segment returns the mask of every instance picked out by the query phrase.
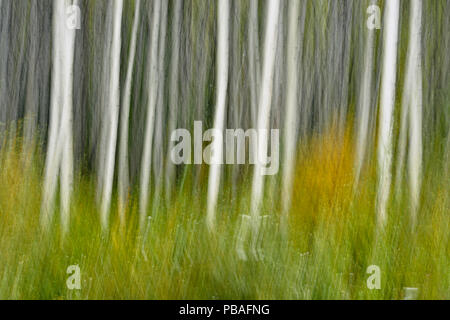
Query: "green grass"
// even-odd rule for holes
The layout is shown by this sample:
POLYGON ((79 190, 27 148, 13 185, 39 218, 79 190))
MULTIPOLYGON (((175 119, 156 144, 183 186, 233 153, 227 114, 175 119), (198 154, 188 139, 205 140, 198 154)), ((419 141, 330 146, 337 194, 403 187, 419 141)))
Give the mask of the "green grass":
POLYGON ((235 248, 243 214, 248 213, 249 183, 244 180, 233 197, 229 181, 225 180, 219 204, 216 233, 208 234, 205 224, 205 174, 196 181, 188 169, 176 195, 168 208, 163 202, 155 209, 146 233, 139 233, 137 199, 131 194, 125 227, 120 228, 115 204, 111 210, 110 230, 106 233, 101 230, 95 191, 95 177, 77 176, 74 188, 70 230, 65 237, 61 236, 56 207, 54 224, 48 232, 43 231, 39 222, 39 215, 42 179, 42 155, 22 151, 19 143, 2 149, 0 161, 0 299, 403 299, 404 287, 418 287, 420 299, 450 299, 449 254, 449 211, 448 174, 437 161, 426 167, 418 224, 413 233, 410 226, 407 192, 392 200, 389 209, 389 221, 385 229, 377 231, 375 220, 376 179, 374 165, 369 165, 355 196, 352 186, 352 151, 348 144, 338 145, 328 138, 322 138, 300 155, 295 179, 288 237, 282 237, 279 231, 279 190, 277 177, 268 182, 263 210, 264 222, 259 243, 262 255, 258 259, 251 254, 250 241, 246 241, 248 257, 246 261, 238 259, 235 248), (67 269, 71 265, 80 265, 82 290, 70 290, 66 287, 67 269), (381 267, 381 290, 369 290, 366 285, 368 265, 381 267))

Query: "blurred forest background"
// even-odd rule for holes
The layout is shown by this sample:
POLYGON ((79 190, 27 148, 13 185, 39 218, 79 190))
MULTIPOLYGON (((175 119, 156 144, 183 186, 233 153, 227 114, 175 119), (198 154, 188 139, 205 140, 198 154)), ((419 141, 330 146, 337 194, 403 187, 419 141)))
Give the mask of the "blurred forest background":
MULTIPOLYGON (((216 0, 0 0, 0 299, 241 299, 405 299, 405 287, 415 287, 419 299, 450 299, 449 245, 450 183, 450 0, 216 0), (280 174, 261 177, 258 165, 175 165, 170 158, 172 130, 181 127, 193 132, 194 121, 203 121, 203 129, 280 129, 280 174), (368 266, 377 264, 381 271, 381 289, 369 290, 366 283, 368 266), (81 290, 69 290, 66 284, 68 266, 80 265, 81 290)), ((261 144, 268 151, 275 147, 261 144)))

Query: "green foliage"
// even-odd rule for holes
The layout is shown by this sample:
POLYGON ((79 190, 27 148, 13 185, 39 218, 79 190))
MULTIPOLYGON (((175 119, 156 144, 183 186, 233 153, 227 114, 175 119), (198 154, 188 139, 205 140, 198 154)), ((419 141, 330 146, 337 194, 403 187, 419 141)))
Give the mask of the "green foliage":
POLYGON ((449 199, 441 164, 427 169, 417 229, 413 233, 409 224, 409 212, 406 189, 402 199, 393 200, 389 210, 389 222, 385 230, 377 232, 374 221, 375 177, 372 169, 368 169, 356 196, 348 185, 351 180, 351 151, 344 145, 341 149, 323 139, 320 144, 313 141, 299 159, 288 238, 281 237, 278 228, 279 213, 277 201, 279 197, 275 183, 266 193, 263 213, 266 217, 259 244, 262 255, 257 259, 252 254, 250 241, 246 242, 247 261, 239 260, 235 249, 243 213, 247 213, 250 193, 245 181, 238 187, 237 196, 232 193, 231 183, 225 183, 219 204, 217 233, 209 234, 205 225, 205 202, 206 184, 187 169, 174 200, 167 207, 162 200, 158 207, 154 207, 145 233, 139 234, 137 199, 132 195, 128 206, 126 226, 120 226, 116 206, 112 208, 110 231, 106 234, 101 231, 98 209, 95 198, 95 179, 85 176, 76 178, 71 215, 70 232, 63 237, 60 232, 57 207, 54 225, 46 233, 42 230, 39 221, 42 164, 39 156, 22 149, 20 143, 9 143, 1 154, 0 180, 0 298, 5 299, 282 299, 403 299, 403 287, 418 287, 420 299, 449 299, 449 199), (79 265, 81 272, 81 290, 70 290, 66 287, 67 269, 71 265, 79 265), (381 268, 381 290, 369 290, 366 285, 368 266, 374 264, 381 268))

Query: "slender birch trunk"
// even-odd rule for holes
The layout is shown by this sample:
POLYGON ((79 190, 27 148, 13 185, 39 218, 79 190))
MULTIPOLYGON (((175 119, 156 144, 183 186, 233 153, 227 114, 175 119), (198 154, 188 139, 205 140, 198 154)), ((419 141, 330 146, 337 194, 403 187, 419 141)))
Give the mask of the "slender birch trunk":
POLYGON ((140 195, 140 226, 142 231, 144 226, 148 204, 151 162, 152 156, 152 149, 154 129, 154 123, 156 103, 157 99, 158 87, 158 40, 160 24, 161 0, 156 0, 154 4, 153 20, 151 37, 150 58, 150 71, 149 92, 144 140, 141 168, 140 195))
MULTIPOLYGON (((63 90, 64 94, 63 113, 61 119, 61 127, 60 132, 62 143, 58 147, 61 154, 58 156, 61 160, 61 177, 60 181, 61 193, 61 216, 63 231, 67 231, 69 226, 70 204, 73 182, 73 108, 73 75, 74 61, 75 39, 75 29, 69 29, 65 26, 67 30, 67 33, 65 37, 64 49, 65 51, 64 58, 64 86, 63 90)), ((73 4, 78 6, 78 0, 74 0, 73 4)), ((73 1, 66 1, 66 7, 73 1)))
MULTIPOLYGON (((355 190, 359 182, 361 172, 366 154, 370 113, 371 99, 373 72, 373 64, 374 46, 375 30, 367 29, 367 34, 365 44, 364 65, 361 92, 359 98, 359 105, 357 125, 356 151, 355 166, 355 190)), ((371 5, 376 2, 372 0, 371 5)))
POLYGON ((299 44, 298 25, 300 14, 300 0, 291 0, 289 7, 288 35, 287 54, 287 77, 286 82, 287 86, 286 93, 286 109, 284 125, 285 133, 284 138, 285 142, 284 155, 284 168, 282 180, 282 216, 281 223, 283 231, 286 231, 287 227, 288 212, 290 208, 292 187, 296 153, 297 114, 296 113, 298 106, 298 67, 299 53, 298 46, 299 44))
POLYGON ((155 118, 155 134, 154 141, 153 164, 152 162, 155 181, 155 200, 153 203, 153 212, 157 212, 160 203, 160 199, 163 191, 163 162, 164 148, 163 144, 164 138, 164 126, 165 96, 165 78, 164 73, 166 48, 167 26, 167 21, 168 1, 163 1, 161 5, 161 22, 159 40, 159 54, 158 61, 159 65, 158 70, 158 94, 155 118))
MULTIPOLYGON (((261 86, 259 102, 258 119, 257 130, 269 130, 270 114, 273 88, 274 72, 275 59, 279 13, 280 4, 278 0, 270 0, 268 4, 267 13, 267 21, 265 35, 264 60, 261 86)), ((264 169, 259 158, 254 168, 251 204, 251 212, 255 225, 259 217, 259 213, 264 185, 264 177, 263 173, 264 169)), ((263 155, 267 154, 268 146, 268 138, 264 139, 260 133, 258 139, 258 154, 263 155)))
POLYGON ((269 129, 274 77, 275 65, 275 59, 277 46, 278 24, 280 5, 279 0, 269 0, 267 8, 267 14, 265 35, 264 56, 260 94, 257 127, 258 131, 257 152, 257 160, 254 167, 251 200, 251 208, 250 206, 251 217, 243 217, 242 225, 237 244, 237 253, 240 258, 245 260, 247 258, 244 251, 243 242, 246 240, 248 231, 248 224, 251 223, 253 234, 252 247, 253 255, 257 255, 256 247, 259 234, 260 212, 264 187, 264 169, 261 160, 261 155, 266 155, 268 148, 268 135, 264 135, 262 132, 269 129))
POLYGON ((168 136, 168 148, 166 156, 167 157, 166 164, 166 201, 169 203, 172 199, 172 190, 175 178, 175 167, 170 156, 174 143, 170 139, 171 133, 176 129, 179 91, 179 66, 180 44, 181 19, 182 1, 180 0, 175 0, 174 11, 174 16, 171 33, 172 37, 171 63, 170 66, 170 85, 171 91, 169 97, 169 113, 168 120, 169 118, 168 129, 169 127, 168 136))
POLYGON ((391 185, 392 140, 393 110, 394 112, 396 78, 397 56, 398 28, 399 28, 399 0, 391 0, 386 2, 385 7, 384 39, 382 81, 380 108, 378 150, 379 181, 377 205, 378 223, 381 228, 385 225, 387 218, 387 206, 391 185))
POLYGON ((135 5, 134 18, 130 45, 130 49, 125 84, 120 117, 120 129, 119 152, 119 166, 118 181, 119 203, 119 216, 121 225, 125 225, 125 208, 127 200, 127 195, 129 191, 129 174, 128 151, 128 143, 129 121, 131 89, 135 58, 136 52, 137 32, 140 19, 140 0, 136 0, 135 5))
POLYGON ((112 191, 114 172, 118 124, 118 120, 120 100, 120 65, 121 43, 121 28, 122 22, 123 0, 117 0, 114 2, 113 25, 113 29, 111 55, 111 59, 110 63, 111 73, 109 85, 108 122, 108 138, 106 148, 107 146, 105 161, 105 171, 101 204, 101 223, 104 230, 108 228, 109 213, 112 191))
POLYGON ((53 0, 53 34, 52 65, 52 75, 50 111, 49 133, 43 187, 43 197, 41 209, 41 223, 44 227, 48 227, 53 215, 54 203, 56 192, 59 168, 59 164, 55 163, 56 147, 58 136, 58 131, 60 124, 60 112, 59 107, 62 101, 61 90, 61 43, 65 26, 62 23, 64 9, 63 2, 58 0, 53 0))
POLYGON ((257 108, 259 92, 260 78, 259 40, 258 15, 258 0, 250 0, 249 19, 248 31, 249 35, 248 37, 249 41, 248 45, 249 67, 250 93, 251 115, 251 125, 256 127, 257 121, 257 115, 258 111, 257 108))
MULTIPOLYGON (((228 83, 229 51, 229 4, 228 0, 219 0, 218 7, 218 35, 217 58, 217 83, 216 110, 214 124, 214 129, 223 132, 224 127, 227 89, 228 83)), ((215 222, 215 213, 220 183, 221 168, 221 164, 223 160, 223 141, 215 138, 213 142, 214 153, 212 163, 210 167, 208 187, 207 219, 207 225, 210 231, 214 230, 215 222)))
MULTIPOLYGON (((227 118, 228 128, 241 128, 242 102, 240 93, 243 87, 242 78, 242 68, 241 70, 242 63, 241 58, 242 54, 241 39, 241 2, 235 2, 232 7, 230 15, 231 16, 230 37, 230 63, 231 61, 230 70, 230 77, 229 100, 230 108, 228 108, 227 118)), ((232 165, 231 170, 232 200, 237 198, 238 182, 240 166, 236 165, 232 165)), ((228 153, 229 150, 225 154, 225 158, 228 153)))
POLYGON ((406 152, 408 135, 407 131, 408 131, 409 120, 408 118, 409 110, 409 106, 411 102, 411 77, 410 68, 406 67, 405 82, 403 91, 402 95, 402 99, 400 121, 400 129, 398 141, 398 147, 396 163, 395 194, 398 198, 401 193, 404 174, 404 164, 406 152))
POLYGON ((98 144, 98 151, 97 188, 96 199, 100 207, 102 200, 105 181, 107 148, 109 133, 109 116, 110 110, 109 106, 110 90, 111 65, 112 47, 112 32, 109 27, 113 20, 114 11, 115 5, 114 1, 109 2, 105 19, 105 33, 103 49, 101 73, 101 82, 100 86, 101 93, 97 99, 99 106, 98 110, 95 114, 94 119, 96 132, 93 133, 93 143, 98 144), (107 119, 105 122, 105 116, 107 119), (97 134, 99 134, 99 140, 97 134))
POLYGON ((411 68, 413 68, 412 87, 412 93, 409 116, 410 124, 409 130, 410 132, 410 144, 408 161, 410 189, 411 195, 411 224, 414 229, 417 218, 417 212, 419 208, 420 192, 422 168, 422 101, 423 98, 422 93, 423 88, 422 83, 421 35, 422 23, 422 2, 419 0, 412 0, 412 9, 410 23, 410 42, 411 68))
POLYGON ((49 132, 49 142, 46 163, 44 183, 44 190, 41 221, 46 228, 50 223, 54 206, 54 200, 56 192, 58 175, 60 174, 61 208, 61 221, 63 233, 67 232, 69 224, 70 210, 70 202, 72 190, 73 178, 73 144, 72 123, 73 101, 73 71, 75 36, 75 29, 69 29, 65 23, 65 9, 72 4, 76 5, 78 1, 73 2, 69 0, 61 1, 55 0, 54 5, 55 16, 54 17, 54 40, 52 86, 51 116, 49 132))

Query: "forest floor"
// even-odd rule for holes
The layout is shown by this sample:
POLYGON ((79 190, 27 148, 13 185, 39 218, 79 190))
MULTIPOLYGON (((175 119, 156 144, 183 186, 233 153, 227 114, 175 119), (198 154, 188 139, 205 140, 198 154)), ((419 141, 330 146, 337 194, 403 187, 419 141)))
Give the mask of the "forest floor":
POLYGON ((376 166, 369 163, 357 188, 353 187, 353 154, 349 142, 338 144, 330 138, 320 140, 300 153, 294 182, 292 206, 287 234, 280 232, 279 178, 271 177, 267 182, 257 254, 253 255, 251 239, 243 239, 247 260, 239 259, 235 248, 239 240, 243 215, 248 214, 251 187, 247 179, 234 188, 226 173, 219 202, 216 233, 208 233, 205 223, 206 208, 206 175, 193 169, 186 169, 170 205, 160 196, 152 198, 146 232, 139 232, 137 197, 132 193, 127 210, 125 227, 120 225, 117 212, 117 198, 113 199, 109 232, 101 231, 94 177, 76 176, 71 211, 70 229, 64 237, 60 232, 58 208, 55 208, 54 223, 48 231, 41 229, 40 218, 43 158, 40 152, 24 152, 20 143, 10 143, 0 154, 0 299, 404 299, 406 287, 417 288, 417 299, 450 299, 450 271, 448 170, 443 170, 446 164, 426 164, 422 188, 421 204, 415 229, 411 228, 407 186, 397 195, 393 187, 388 213, 388 221, 384 229, 376 228, 376 166), (80 270, 80 289, 70 290, 66 283, 72 275, 67 269, 75 264, 80 270), (380 289, 369 289, 367 282, 374 269, 367 268, 372 265, 379 266, 380 289))

